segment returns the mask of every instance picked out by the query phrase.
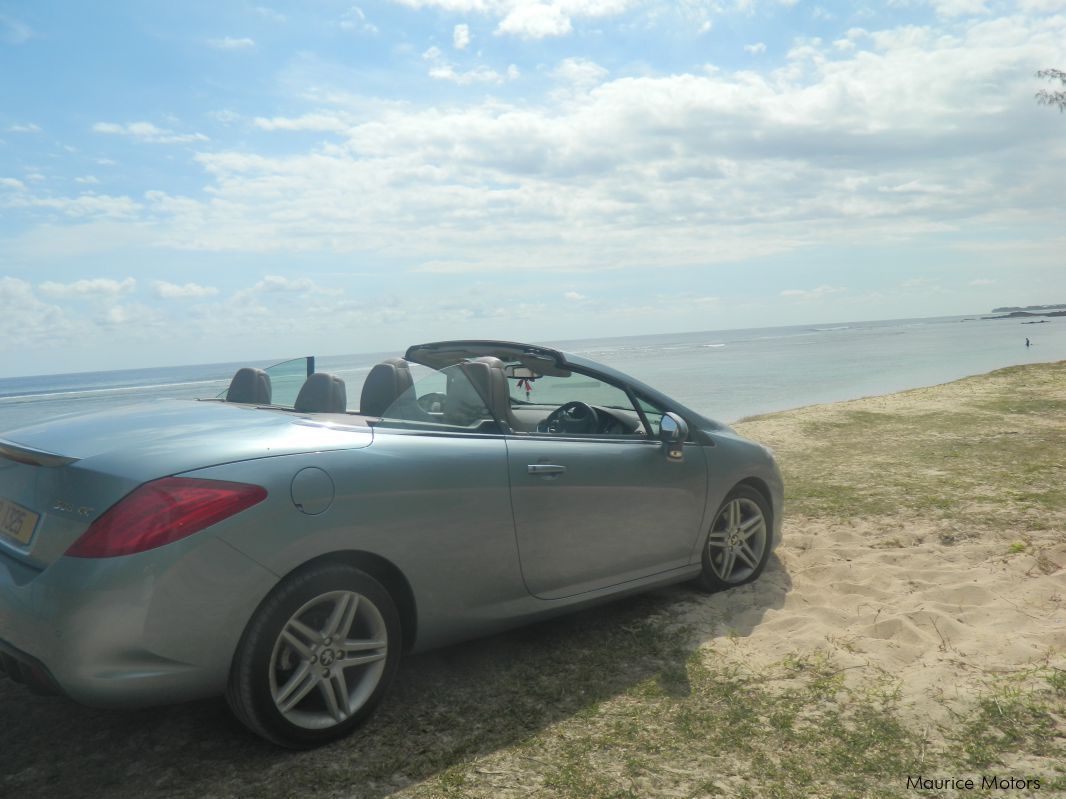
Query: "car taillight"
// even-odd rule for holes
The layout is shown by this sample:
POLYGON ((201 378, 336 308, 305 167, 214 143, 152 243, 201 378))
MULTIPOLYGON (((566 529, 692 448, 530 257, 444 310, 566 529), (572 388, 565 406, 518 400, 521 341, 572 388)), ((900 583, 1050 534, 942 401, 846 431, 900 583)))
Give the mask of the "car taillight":
POLYGON ((65 555, 84 558, 107 557, 133 554, 168 544, 193 534, 246 509, 267 498, 267 491, 258 485, 180 477, 169 477, 147 483, 136 489, 106 511, 90 525, 89 529, 66 551, 65 555))

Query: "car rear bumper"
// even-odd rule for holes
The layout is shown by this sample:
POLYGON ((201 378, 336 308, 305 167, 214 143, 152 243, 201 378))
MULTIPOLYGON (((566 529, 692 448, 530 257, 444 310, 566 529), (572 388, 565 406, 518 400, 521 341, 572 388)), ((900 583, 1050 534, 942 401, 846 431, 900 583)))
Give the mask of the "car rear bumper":
POLYGON ((62 558, 40 571, 0 553, 0 661, 5 672, 36 690, 64 694, 83 704, 104 707, 134 707, 183 701, 224 692, 231 659, 248 617, 277 580, 273 574, 216 538, 195 537, 140 555, 99 559, 62 558))
POLYGON ((36 693, 51 695, 62 693, 60 687, 46 666, 35 658, 0 639, 0 674, 5 674, 14 681, 25 684, 36 693))

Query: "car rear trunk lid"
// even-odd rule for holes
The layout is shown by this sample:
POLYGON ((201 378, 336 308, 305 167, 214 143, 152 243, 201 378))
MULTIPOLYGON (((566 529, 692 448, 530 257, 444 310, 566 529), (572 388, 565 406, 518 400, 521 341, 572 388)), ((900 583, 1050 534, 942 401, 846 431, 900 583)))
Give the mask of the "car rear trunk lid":
POLYGON ((349 424, 215 402, 161 401, 78 416, 71 416, 0 433, 0 553, 39 570, 58 559, 101 513, 144 482, 213 465, 295 453, 360 448, 371 444, 373 433, 355 418, 349 424))

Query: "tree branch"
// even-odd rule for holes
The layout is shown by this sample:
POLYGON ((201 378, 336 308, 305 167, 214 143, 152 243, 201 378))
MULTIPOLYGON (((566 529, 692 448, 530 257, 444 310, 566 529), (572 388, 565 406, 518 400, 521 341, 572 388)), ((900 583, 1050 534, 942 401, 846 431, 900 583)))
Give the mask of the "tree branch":
MULTIPOLYGON (((1035 93, 1035 98, 1038 104, 1058 107, 1060 113, 1066 110, 1066 91, 1055 91, 1041 90, 1035 93)), ((1066 71, 1050 68, 1037 71, 1036 76, 1041 78, 1045 78, 1052 81, 1057 80, 1066 87, 1066 71)))

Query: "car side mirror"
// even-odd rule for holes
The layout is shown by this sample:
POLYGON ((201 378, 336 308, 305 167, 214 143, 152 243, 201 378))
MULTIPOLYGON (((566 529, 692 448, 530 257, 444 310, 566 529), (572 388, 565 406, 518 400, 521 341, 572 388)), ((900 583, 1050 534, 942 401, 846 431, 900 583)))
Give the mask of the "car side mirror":
POLYGON ((682 442, 688 438, 688 426, 684 419, 672 412, 664 414, 661 420, 659 437, 662 442, 670 443, 682 442))
POLYGON ((673 412, 665 413, 660 422, 659 439, 664 443, 668 458, 672 460, 683 460, 683 444, 688 437, 689 429, 685 420, 673 412))

